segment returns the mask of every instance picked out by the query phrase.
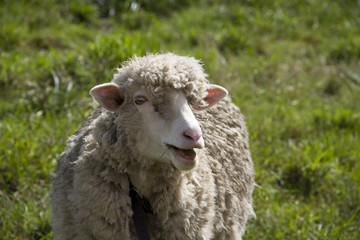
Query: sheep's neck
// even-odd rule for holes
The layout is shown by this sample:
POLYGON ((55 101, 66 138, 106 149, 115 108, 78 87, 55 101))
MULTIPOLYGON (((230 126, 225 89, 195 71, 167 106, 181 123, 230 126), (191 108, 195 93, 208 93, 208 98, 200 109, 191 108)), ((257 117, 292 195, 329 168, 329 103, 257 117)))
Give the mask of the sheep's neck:
POLYGON ((133 185, 139 192, 143 196, 150 199, 153 193, 157 193, 163 191, 163 189, 169 189, 168 186, 176 186, 180 185, 181 176, 181 172, 177 170, 171 169, 170 170, 171 166, 159 166, 156 164, 151 167, 146 169, 138 168, 129 172, 129 176, 130 180, 133 185), (169 175, 169 171, 171 172, 169 175))

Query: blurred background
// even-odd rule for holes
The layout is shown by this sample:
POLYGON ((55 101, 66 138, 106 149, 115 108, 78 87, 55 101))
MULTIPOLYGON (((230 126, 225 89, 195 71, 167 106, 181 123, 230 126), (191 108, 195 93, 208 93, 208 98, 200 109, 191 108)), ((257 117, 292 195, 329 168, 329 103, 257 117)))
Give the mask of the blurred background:
POLYGON ((254 192, 254 201, 257 218, 249 222, 244 239, 360 239, 360 2, 353 0, 248 0, 238 1, 202 0, 198 1, 182 0, 46 0, 0 0, 0 239, 51 239, 49 196, 50 182, 56 162, 65 146, 66 140, 92 112, 95 106, 88 92, 94 85, 110 81, 117 67, 130 56, 168 51, 201 59, 211 81, 227 88, 234 101, 246 117, 250 135, 251 150, 255 165, 257 186, 254 192))

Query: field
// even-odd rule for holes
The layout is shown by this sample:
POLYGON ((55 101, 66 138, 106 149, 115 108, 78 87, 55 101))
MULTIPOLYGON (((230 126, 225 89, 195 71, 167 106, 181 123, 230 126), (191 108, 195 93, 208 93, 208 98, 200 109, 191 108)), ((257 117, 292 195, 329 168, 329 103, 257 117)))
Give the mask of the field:
POLYGON ((67 139, 96 107, 88 92, 93 85, 109 81, 118 66, 129 57, 154 52, 174 52, 178 54, 194 56, 202 60, 211 82, 219 84, 229 89, 230 95, 246 117, 250 135, 251 150, 255 165, 257 186, 254 192, 254 200, 257 217, 249 223, 244 239, 360 239, 360 2, 353 0, 283 0, 245 1, 135 0, 115 1, 77 0, 73 1, 59 0, 0 0, 0 239, 52 239, 49 202, 50 181, 58 158, 65 146, 67 139))

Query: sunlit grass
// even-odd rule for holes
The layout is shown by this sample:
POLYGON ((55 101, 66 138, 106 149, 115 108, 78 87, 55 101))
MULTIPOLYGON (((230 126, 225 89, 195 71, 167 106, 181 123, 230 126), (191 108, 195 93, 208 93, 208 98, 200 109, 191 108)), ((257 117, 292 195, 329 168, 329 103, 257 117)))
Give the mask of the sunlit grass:
POLYGON ((0 5, 0 142, 0 239, 51 239, 49 196, 50 181, 57 160, 64 148, 68 137, 95 108, 88 90, 96 84, 109 81, 116 68, 125 60, 133 55, 169 51, 202 59, 211 81, 225 86, 246 117, 249 130, 252 155, 255 163, 257 185, 254 194, 255 210, 258 218, 250 221, 244 239, 358 239, 360 235, 360 147, 360 36, 360 9, 357 1, 251 1, 200 1, 196 4, 186 0, 170 1, 162 0, 150 5, 145 1, 124 1, 117 5, 112 1, 73 1, 33 1, 6 1, 0 5))

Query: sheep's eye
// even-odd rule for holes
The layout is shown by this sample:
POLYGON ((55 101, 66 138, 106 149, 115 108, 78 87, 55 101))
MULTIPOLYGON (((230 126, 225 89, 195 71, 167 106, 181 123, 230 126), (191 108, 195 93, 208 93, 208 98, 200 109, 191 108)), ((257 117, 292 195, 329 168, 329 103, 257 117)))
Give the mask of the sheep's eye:
POLYGON ((137 97, 136 97, 134 101, 136 105, 141 105, 146 102, 147 102, 147 98, 143 96, 139 96, 137 97))

